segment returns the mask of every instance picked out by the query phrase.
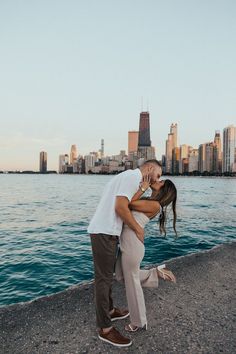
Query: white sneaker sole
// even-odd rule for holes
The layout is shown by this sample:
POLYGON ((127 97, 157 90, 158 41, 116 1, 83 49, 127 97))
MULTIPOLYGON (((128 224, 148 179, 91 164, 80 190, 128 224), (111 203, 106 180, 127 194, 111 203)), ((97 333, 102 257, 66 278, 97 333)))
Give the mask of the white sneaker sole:
POLYGON ((121 317, 116 317, 111 319, 111 321, 120 320, 127 318, 130 314, 130 313, 127 314, 121 317))
POLYGON ((130 343, 126 344, 118 344, 111 341, 108 341, 110 340, 104 338, 99 335, 98 334, 98 338, 105 342, 106 342, 114 346, 119 347, 128 347, 132 345, 132 340, 130 343))

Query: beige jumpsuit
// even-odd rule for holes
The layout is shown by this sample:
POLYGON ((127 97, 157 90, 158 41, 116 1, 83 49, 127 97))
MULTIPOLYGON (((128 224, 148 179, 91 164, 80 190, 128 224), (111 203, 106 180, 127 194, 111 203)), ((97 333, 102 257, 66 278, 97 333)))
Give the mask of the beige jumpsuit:
MULTIPOLYGON (((158 278, 156 268, 154 268, 147 270, 140 270, 140 265, 145 253, 145 249, 144 245, 137 237, 134 231, 124 224, 120 239, 120 251, 117 259, 115 271, 117 281, 124 281, 126 290, 126 294, 130 316, 131 323, 136 326, 141 327, 147 324, 145 301, 142 287, 151 287, 158 288, 158 278)), ((132 211, 132 213, 137 222, 144 228, 145 224, 150 220, 143 212, 132 211)))

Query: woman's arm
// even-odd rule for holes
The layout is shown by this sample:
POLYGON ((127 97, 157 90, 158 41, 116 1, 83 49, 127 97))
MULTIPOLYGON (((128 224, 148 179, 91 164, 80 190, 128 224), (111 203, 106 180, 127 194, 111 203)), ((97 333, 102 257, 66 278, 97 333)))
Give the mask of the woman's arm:
POLYGON ((150 186, 150 179, 149 175, 145 175, 144 177, 143 175, 142 182, 140 182, 139 189, 134 195, 132 198, 132 201, 136 201, 136 200, 140 199, 140 198, 143 194, 150 186))
POLYGON ((142 196, 144 192, 140 189, 134 194, 134 196, 132 198, 131 202, 139 200, 141 196, 142 196))
POLYGON ((133 199, 129 204, 129 209, 137 211, 142 212, 149 215, 154 215, 159 212, 160 208, 160 206, 159 202, 152 200, 148 200, 140 199, 142 200, 137 200, 133 201, 133 199))

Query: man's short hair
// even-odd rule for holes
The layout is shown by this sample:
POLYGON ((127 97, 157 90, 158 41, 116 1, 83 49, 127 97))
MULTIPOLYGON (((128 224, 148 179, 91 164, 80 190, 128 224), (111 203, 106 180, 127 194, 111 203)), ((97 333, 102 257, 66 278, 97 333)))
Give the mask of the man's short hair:
POLYGON ((150 159, 150 160, 145 161, 143 165, 150 164, 155 164, 160 167, 162 168, 162 166, 160 162, 158 160, 154 159, 150 159))

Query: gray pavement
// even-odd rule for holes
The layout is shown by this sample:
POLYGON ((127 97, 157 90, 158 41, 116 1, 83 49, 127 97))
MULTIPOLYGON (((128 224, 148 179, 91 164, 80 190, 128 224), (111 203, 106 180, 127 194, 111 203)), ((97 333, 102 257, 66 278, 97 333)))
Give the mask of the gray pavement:
MULTIPOLYGON (((93 283, 82 284, 53 295, 40 298, 31 302, 13 305, 0 309, 0 354, 36 354, 115 353, 146 353, 169 354, 173 353, 186 354, 205 354, 236 353, 236 330, 235 326, 236 314, 236 242, 215 247, 211 250, 174 259, 166 263, 177 277, 177 284, 161 281, 158 289, 144 289, 149 327, 147 331, 140 331, 130 335, 133 340, 133 345, 125 349, 115 348, 108 344, 102 342, 98 339, 95 324, 95 318, 93 290, 93 283)), ((122 285, 114 282, 114 296, 115 304, 121 307, 126 308, 125 292, 122 285)), ((117 328, 124 332, 124 324, 128 323, 128 319, 115 322, 117 328)))

